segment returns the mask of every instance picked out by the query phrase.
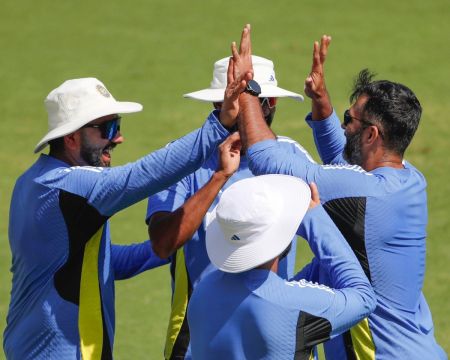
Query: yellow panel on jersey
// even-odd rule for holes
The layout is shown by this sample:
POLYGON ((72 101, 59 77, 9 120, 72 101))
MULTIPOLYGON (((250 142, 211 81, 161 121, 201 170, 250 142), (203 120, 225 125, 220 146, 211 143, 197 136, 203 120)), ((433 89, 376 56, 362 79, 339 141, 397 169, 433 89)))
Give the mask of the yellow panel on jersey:
POLYGON ((188 301, 188 275, 186 270, 185 261, 184 248, 177 249, 176 258, 176 266, 174 278, 174 287, 171 311, 167 332, 165 348, 165 358, 170 360, 176 340, 180 332, 184 320, 186 316, 188 301))
POLYGON ((359 360, 375 360, 375 347, 367 318, 366 318, 352 328, 350 330, 353 345, 356 358, 359 360))
POLYGON ((102 226, 93 237, 86 243, 83 260, 80 289, 79 312, 79 327, 81 352, 83 360, 94 360, 101 359, 103 343, 103 325, 98 270, 98 261, 99 249, 103 228, 102 226))

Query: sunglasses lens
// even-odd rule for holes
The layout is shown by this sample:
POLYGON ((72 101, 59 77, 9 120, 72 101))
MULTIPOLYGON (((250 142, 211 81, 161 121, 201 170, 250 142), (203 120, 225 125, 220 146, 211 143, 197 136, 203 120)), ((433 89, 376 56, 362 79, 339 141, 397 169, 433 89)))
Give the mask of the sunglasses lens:
POLYGON ((110 121, 105 124, 105 129, 104 138, 111 140, 115 138, 117 134, 120 129, 120 118, 118 119, 114 119, 110 121))
POLYGON ((344 126, 346 126, 350 123, 352 118, 351 117, 349 113, 349 110, 346 110, 344 113, 344 122, 343 120, 344 126))

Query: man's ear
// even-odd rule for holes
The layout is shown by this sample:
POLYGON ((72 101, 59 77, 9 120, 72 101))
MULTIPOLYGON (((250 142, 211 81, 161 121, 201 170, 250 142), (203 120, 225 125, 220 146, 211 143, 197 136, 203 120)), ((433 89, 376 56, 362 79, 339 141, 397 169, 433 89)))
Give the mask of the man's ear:
POLYGON ((374 125, 367 127, 368 130, 365 131, 364 140, 367 144, 371 145, 380 138, 380 133, 378 128, 374 125))
POLYGON ((79 149, 80 139, 80 135, 79 131, 76 131, 72 133, 65 136, 64 137, 64 144, 66 149, 72 151, 77 149, 78 147, 79 149))

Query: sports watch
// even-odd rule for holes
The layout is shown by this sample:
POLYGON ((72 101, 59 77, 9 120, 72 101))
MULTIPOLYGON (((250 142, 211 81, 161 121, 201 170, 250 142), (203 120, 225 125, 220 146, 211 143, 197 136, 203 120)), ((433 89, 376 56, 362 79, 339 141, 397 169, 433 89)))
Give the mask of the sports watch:
POLYGON ((244 92, 248 93, 253 96, 259 96, 261 93, 261 88, 259 84, 254 80, 249 80, 245 89, 244 92))

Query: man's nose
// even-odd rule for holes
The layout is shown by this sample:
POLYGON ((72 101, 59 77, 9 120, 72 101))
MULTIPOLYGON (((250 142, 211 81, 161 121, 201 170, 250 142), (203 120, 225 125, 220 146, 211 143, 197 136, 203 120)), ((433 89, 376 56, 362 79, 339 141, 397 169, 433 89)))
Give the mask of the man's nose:
POLYGON ((120 144, 124 141, 124 137, 122 135, 120 131, 118 131, 116 135, 111 141, 112 142, 116 144, 120 144))

